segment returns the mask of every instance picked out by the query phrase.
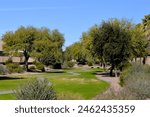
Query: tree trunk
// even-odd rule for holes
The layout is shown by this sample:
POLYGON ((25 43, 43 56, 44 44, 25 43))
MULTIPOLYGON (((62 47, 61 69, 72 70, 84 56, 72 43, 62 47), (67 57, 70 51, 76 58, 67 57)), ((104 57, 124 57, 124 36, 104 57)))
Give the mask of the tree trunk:
POLYGON ((112 64, 110 71, 110 76, 113 76, 114 65, 112 64))
POLYGON ((117 68, 115 66, 115 77, 117 78, 118 77, 117 74, 117 68))
POLYGON ((28 72, 29 71, 28 66, 28 61, 29 57, 25 57, 25 70, 28 72))
POLYGON ((29 56, 26 51, 24 51, 24 55, 25 59, 24 61, 25 65, 25 69, 28 73, 28 70, 29 72, 28 65, 29 56))
POLYGON ((143 64, 146 64, 146 57, 143 57, 143 64))
POLYGON ((104 71, 106 71, 106 63, 104 57, 102 57, 102 63, 104 71))
POLYGON ((135 64, 137 62, 137 58, 135 56, 135 64))

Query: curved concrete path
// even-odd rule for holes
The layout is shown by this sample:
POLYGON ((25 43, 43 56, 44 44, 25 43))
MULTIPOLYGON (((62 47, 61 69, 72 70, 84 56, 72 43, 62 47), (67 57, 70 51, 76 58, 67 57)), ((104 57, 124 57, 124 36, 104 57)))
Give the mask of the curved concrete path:
POLYGON ((99 79, 107 82, 110 83, 110 89, 115 89, 113 90, 117 92, 120 91, 121 87, 119 84, 119 77, 111 77, 110 78, 109 73, 97 73, 96 77, 99 79))
POLYGON ((9 90, 7 91, 0 91, 0 95, 5 94, 10 94, 16 92, 15 90, 9 90))

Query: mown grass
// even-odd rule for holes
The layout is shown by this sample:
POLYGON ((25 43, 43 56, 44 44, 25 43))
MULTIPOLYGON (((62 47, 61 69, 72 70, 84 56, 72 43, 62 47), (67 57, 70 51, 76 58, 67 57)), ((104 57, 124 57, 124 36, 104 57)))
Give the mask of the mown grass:
MULTIPOLYGON (((91 99, 100 93, 101 93, 106 90, 109 86, 109 84, 103 81, 98 80, 95 76, 95 72, 98 71, 102 71, 102 69, 90 69, 80 68, 76 69, 64 70, 64 72, 55 73, 51 73, 33 74, 29 74, 18 76, 11 76, 16 78, 20 78, 22 79, 5 80, 1 80, 0 82, 4 83, 0 86, 0 91, 8 90, 17 88, 20 84, 25 82, 29 79, 40 77, 42 77, 47 78, 51 83, 52 81, 55 90, 56 90, 58 97, 58 99, 91 99)), ((10 95, 10 99, 12 99, 11 97, 10 95)), ((2 95, 0 98, 1 99, 2 95)))
POLYGON ((0 100, 15 100, 17 98, 12 94, 4 94, 0 95, 0 100))

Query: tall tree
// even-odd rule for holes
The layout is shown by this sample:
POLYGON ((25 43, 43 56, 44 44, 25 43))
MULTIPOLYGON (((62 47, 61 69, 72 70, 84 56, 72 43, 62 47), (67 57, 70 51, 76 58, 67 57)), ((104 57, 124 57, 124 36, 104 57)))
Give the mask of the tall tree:
POLYGON ((64 43, 64 39, 63 34, 62 34, 57 30, 50 31, 50 30, 46 28, 41 28, 43 29, 39 29, 38 34, 37 40, 34 43, 34 49, 33 56, 40 62, 48 66, 49 65, 53 65, 57 63, 61 63, 62 61, 62 47, 64 43))
POLYGON ((145 63, 144 57, 145 58, 147 55, 147 51, 148 41, 145 36, 143 28, 144 27, 140 24, 139 24, 135 26, 132 31, 132 57, 136 59, 138 56, 140 59, 140 63, 141 61, 142 63, 141 58, 143 58, 143 63, 145 63))
POLYGON ((36 40, 36 35, 37 33, 36 28, 32 27, 25 27, 21 26, 19 29, 14 32, 9 32, 4 35, 3 34, 2 40, 3 40, 5 44, 4 46, 4 50, 8 51, 12 53, 15 53, 21 51, 23 52, 24 58, 25 68, 27 72, 28 70, 28 61, 31 55, 33 49, 33 45, 35 38, 36 40))
POLYGON ((57 62, 61 62, 62 58, 62 48, 64 41, 64 39, 63 34, 62 34, 57 30, 50 31, 48 28, 40 28, 40 29, 32 27, 24 27, 22 26, 19 28, 14 32, 7 32, 7 33, 3 35, 4 47, 5 50, 12 54, 17 52, 22 51, 24 58, 24 60, 26 71, 28 71, 28 61, 30 57, 32 57, 36 59, 46 65, 53 64, 57 62))
POLYGON ((95 35, 95 37, 93 41, 93 45, 95 52, 101 56, 103 56, 105 60, 109 62, 111 65, 110 74, 112 77, 113 70, 118 67, 123 65, 126 61, 127 62, 130 56, 131 48, 131 33, 130 35, 129 30, 131 27, 131 23, 125 20, 112 19, 108 21, 107 22, 103 21, 99 29, 99 34, 95 35))
POLYGON ((142 21, 145 34, 146 37, 149 42, 147 50, 148 50, 148 54, 150 55, 150 14, 149 14, 145 16, 142 21))

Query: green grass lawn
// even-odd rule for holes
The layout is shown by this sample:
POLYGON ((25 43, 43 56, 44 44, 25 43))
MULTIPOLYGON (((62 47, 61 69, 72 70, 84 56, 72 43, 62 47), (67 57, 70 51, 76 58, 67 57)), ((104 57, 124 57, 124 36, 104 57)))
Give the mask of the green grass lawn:
MULTIPOLYGON (((109 86, 109 84, 103 81, 96 79, 95 74, 98 71, 102 71, 102 69, 79 68, 77 69, 64 70, 64 72, 54 73, 49 73, 33 74, 29 74, 18 76, 13 75, 11 76, 12 78, 4 80, 0 80, 1 84, 0 87, 0 91, 14 89, 18 88, 18 86, 25 82, 29 79, 40 77, 42 77, 47 78, 51 83, 52 81, 55 90, 56 90, 58 97, 58 99, 92 99, 92 98, 106 90, 109 86), (19 78, 21 79, 16 79, 19 78)), ((0 95, 0 99, 16 99, 10 94, 6 94, 8 95, 0 95)))
POLYGON ((14 95, 12 94, 4 94, 0 95, 0 100, 11 100, 9 99, 14 100, 16 99, 14 95))

